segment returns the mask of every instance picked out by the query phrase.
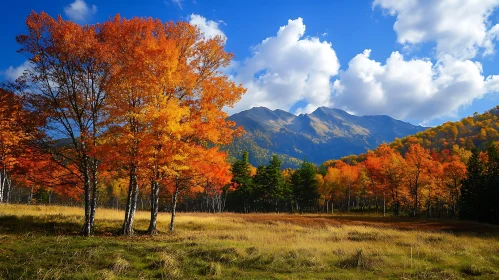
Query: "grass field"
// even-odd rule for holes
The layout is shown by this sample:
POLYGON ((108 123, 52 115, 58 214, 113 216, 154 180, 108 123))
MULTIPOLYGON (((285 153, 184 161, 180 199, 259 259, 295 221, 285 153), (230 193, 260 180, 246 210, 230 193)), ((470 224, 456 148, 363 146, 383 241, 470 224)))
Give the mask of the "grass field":
POLYGON ((153 278, 176 279, 380 279, 499 279, 499 227, 475 223, 431 220, 414 220, 401 218, 345 215, 237 214, 226 213, 218 214, 178 213, 176 233, 168 233, 169 216, 167 212, 159 215, 158 226, 162 234, 152 237, 140 234, 140 230, 147 230, 149 214, 145 212, 138 212, 136 222, 137 235, 133 237, 119 237, 112 234, 119 229, 123 213, 106 209, 98 209, 96 221, 96 236, 88 238, 76 236, 82 222, 83 209, 55 206, 0 205, 0 278, 11 279, 149 279, 153 278))

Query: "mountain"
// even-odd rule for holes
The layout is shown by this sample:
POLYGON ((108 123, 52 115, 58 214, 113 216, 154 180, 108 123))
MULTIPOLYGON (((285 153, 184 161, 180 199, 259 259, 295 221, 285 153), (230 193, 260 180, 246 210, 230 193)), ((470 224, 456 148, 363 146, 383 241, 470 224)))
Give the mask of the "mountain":
POLYGON ((330 159, 339 158, 352 154, 358 154, 377 147, 380 143, 387 142, 425 130, 425 127, 417 126, 382 115, 370 116, 355 116, 341 110, 324 107, 320 107, 310 114, 301 114, 297 116, 282 110, 273 110, 263 107, 257 107, 235 114, 229 118, 245 128, 246 132, 241 138, 236 139, 230 146, 226 147, 232 157, 240 158, 242 151, 248 150, 250 154, 250 162, 256 166, 263 164, 267 164, 273 154, 279 155, 284 162, 283 167, 297 167, 303 159, 318 164, 330 159))

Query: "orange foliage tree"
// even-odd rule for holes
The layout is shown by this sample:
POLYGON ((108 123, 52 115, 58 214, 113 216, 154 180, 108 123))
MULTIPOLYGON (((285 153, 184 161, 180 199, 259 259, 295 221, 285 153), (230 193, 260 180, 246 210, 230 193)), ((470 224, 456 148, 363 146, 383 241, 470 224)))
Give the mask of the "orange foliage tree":
POLYGON ((409 192, 412 197, 413 203, 413 215, 415 218, 418 214, 419 204, 419 200, 420 187, 423 180, 428 179, 431 171, 430 165, 432 161, 429 151, 422 147, 419 143, 415 143, 410 145, 408 151, 405 155, 406 165, 407 165, 406 176, 409 192))
POLYGON ((26 157, 29 153, 29 147, 42 135, 38 128, 39 125, 43 123, 43 116, 37 116, 24 108, 25 102, 25 98, 14 94, 12 91, 0 88, 0 203, 5 202, 9 203, 10 201, 12 186, 12 177, 21 172, 22 159, 26 157))
POLYGON ((70 21, 66 21, 59 17, 55 19, 44 13, 38 13, 32 12, 27 18, 26 23, 28 30, 27 34, 19 35, 16 40, 21 46, 19 52, 25 54, 29 59, 30 65, 18 82, 22 91, 32 100, 32 105, 47 116, 47 124, 45 128, 50 136, 60 138, 68 138, 70 143, 66 149, 54 149, 55 145, 48 140, 46 147, 62 165, 69 169, 76 169, 75 175, 82 183, 84 191, 85 213, 85 220, 82 234, 88 235, 92 234, 96 203, 97 171, 98 160, 93 154, 101 130, 102 108, 104 104, 105 96, 102 86, 107 76, 107 65, 100 60, 98 53, 101 48, 100 43, 100 35, 96 26, 92 25, 82 26, 70 21))
MULTIPOLYGON (((191 164, 195 155, 203 154, 199 150, 208 150, 209 146, 229 143, 240 130, 234 128, 235 124, 227 119, 227 115, 222 109, 226 106, 232 106, 245 91, 240 85, 236 85, 220 72, 220 68, 228 65, 233 55, 224 51, 224 41, 218 37, 206 41, 198 29, 184 22, 164 24, 158 20, 136 18, 129 20, 117 17, 112 21, 106 22, 100 27, 104 42, 104 60, 111 64, 109 79, 105 86, 108 96, 108 122, 111 126, 108 135, 115 144, 110 146, 119 151, 116 158, 129 173, 129 190, 128 201, 122 230, 124 234, 133 234, 133 220, 137 202, 139 173, 143 173, 150 181, 151 189, 151 220, 149 231, 152 234, 156 232, 156 218, 158 210, 158 193, 163 181, 175 182, 183 185, 190 184, 195 171, 190 172, 197 164, 191 164)), ((174 192, 175 199, 179 192, 174 192)))

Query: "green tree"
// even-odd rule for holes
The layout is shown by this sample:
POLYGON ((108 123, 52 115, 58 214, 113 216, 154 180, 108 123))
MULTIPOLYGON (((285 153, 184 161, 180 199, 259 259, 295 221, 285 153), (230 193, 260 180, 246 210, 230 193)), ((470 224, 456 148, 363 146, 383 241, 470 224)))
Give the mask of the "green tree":
POLYGON ((317 199, 319 198, 318 183, 316 177, 317 172, 317 168, 312 163, 308 162, 303 162, 300 168, 296 170, 293 174, 291 178, 291 184, 294 202, 296 205, 297 210, 301 213, 308 210, 308 211, 312 210, 317 203, 317 199))
POLYGON ((480 204, 479 215, 479 220, 487 222, 499 223, 499 152, 495 144, 490 144, 487 151, 488 156, 488 160, 486 166, 485 181, 483 185, 483 189, 480 190, 479 195, 480 204))
POLYGON ((480 196, 479 193, 482 186, 484 182, 484 166, 480 158, 477 150, 473 150, 473 152, 468 162, 467 167, 467 172, 468 176, 462 181, 461 196, 459 201, 460 211, 460 219, 478 219, 480 201, 479 200, 480 196))
POLYGON ((257 170, 257 172, 254 178, 255 194, 258 198, 259 205, 266 211, 274 211, 279 212, 279 209, 283 208, 289 200, 289 186, 285 184, 281 169, 282 162, 277 155, 273 155, 272 159, 267 166, 260 166, 257 170))
POLYGON ((253 201, 253 181, 251 175, 251 166, 249 163, 249 154, 246 150, 242 156, 240 160, 235 161, 231 168, 232 174, 233 174, 232 183, 235 185, 236 189, 231 195, 231 199, 235 204, 237 209, 246 213, 252 211, 253 201))

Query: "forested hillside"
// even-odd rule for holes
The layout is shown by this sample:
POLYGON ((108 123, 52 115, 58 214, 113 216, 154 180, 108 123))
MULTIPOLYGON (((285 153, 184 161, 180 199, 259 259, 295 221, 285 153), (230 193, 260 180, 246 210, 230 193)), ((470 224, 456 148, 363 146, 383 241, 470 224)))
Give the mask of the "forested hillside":
MULTIPOLYGON (((421 139, 421 143, 425 148, 441 150, 446 149, 452 149, 454 145, 470 150, 474 148, 481 150, 485 149, 490 141, 495 141, 499 140, 499 106, 480 114, 476 113, 472 116, 467 117, 457 122, 447 122, 439 126, 415 134, 414 137, 421 139)), ((408 137, 394 141, 393 146, 398 148, 407 145, 409 138, 408 137)))
MULTIPOLYGON (((457 122, 447 122, 443 124, 403 138, 398 138, 389 144, 393 148, 403 153, 407 150, 411 143, 415 142, 414 137, 425 148, 437 152, 447 150, 447 152, 462 153, 470 153, 471 150, 476 149, 481 151, 486 150, 490 142, 499 141, 499 105, 481 114, 476 113, 472 116, 469 116, 457 122)), ((346 162, 352 163, 360 162, 366 159, 367 154, 362 154, 346 156, 340 159, 346 162)), ((328 164, 326 160, 325 164, 328 164)))

